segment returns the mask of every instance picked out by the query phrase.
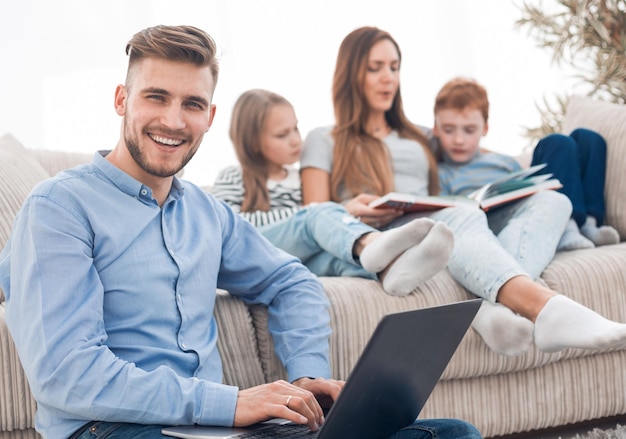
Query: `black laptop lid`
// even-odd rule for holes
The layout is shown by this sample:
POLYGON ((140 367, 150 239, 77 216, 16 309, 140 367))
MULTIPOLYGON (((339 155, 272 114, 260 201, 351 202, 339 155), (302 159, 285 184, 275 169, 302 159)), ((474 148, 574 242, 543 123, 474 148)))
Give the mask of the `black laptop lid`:
POLYGON ((419 414, 458 346, 481 305, 481 298, 444 305, 387 315, 382 318, 354 367, 339 397, 331 409, 319 434, 318 439, 340 438, 345 439, 369 437, 384 437, 414 422, 419 414))

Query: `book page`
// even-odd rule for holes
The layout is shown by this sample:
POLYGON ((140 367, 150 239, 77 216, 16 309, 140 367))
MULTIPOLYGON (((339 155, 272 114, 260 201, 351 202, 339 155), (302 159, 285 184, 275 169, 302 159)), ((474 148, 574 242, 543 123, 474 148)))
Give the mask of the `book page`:
POLYGON ((511 182, 518 182, 530 176, 546 166, 545 162, 544 164, 540 164, 508 174, 482 187, 468 195, 468 197, 480 202, 491 196, 489 192, 494 193, 501 193, 505 192, 506 184, 511 183, 514 189, 518 189, 525 186, 516 185, 515 187, 511 182), (493 192, 495 187, 495 192, 493 192))

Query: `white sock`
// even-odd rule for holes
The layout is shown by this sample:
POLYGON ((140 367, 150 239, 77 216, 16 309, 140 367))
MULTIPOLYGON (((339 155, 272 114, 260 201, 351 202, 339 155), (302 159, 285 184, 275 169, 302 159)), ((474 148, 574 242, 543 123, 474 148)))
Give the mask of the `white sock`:
POLYGON ((454 246, 454 239, 452 231, 443 222, 437 222, 432 227, 424 239, 419 243, 408 249, 397 258, 381 276, 383 289, 389 294, 397 296, 407 295, 424 282, 446 267, 454 246))
POLYGON ((608 349, 626 346, 626 324, 618 323, 607 319, 588 308, 562 295, 557 295, 550 299, 539 313, 535 321, 534 340, 538 349, 545 352, 555 352, 565 348, 594 349, 608 349))
POLYGON ((374 240, 363 249, 359 258, 361 264, 363 268, 372 273, 379 273, 389 266, 391 262, 408 249, 421 242, 429 232, 435 223, 435 221, 429 218, 418 218, 399 227, 384 231, 374 240))
POLYGON ((620 242, 620 236, 616 229, 607 225, 599 226, 598 228, 596 218, 592 216, 588 216, 585 223, 580 228, 581 233, 590 240, 597 246, 610 245, 616 244, 620 242))
POLYGON ((521 355, 528 351, 532 344, 534 324, 529 320, 517 314, 507 307, 498 303, 495 304, 488 301, 484 300, 471 325, 474 330, 479 334, 490 349, 499 354, 510 356, 516 356, 521 355))
POLYGON ((567 251, 591 248, 595 247, 594 243, 581 234, 577 224, 573 219, 570 219, 567 224, 562 236, 557 247, 557 251, 567 251))

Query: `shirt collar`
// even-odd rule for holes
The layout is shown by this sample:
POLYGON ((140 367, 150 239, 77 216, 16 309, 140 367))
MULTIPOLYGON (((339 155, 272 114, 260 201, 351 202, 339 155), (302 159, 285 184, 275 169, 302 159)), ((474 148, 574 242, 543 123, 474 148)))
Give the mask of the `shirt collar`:
POLYGON ((479 148, 474 155, 468 161, 460 163, 460 162, 453 161, 446 152, 443 149, 441 150, 442 154, 442 161, 447 164, 449 165, 460 166, 468 164, 472 162, 476 159, 481 155, 481 152, 479 148))
MULTIPOLYGON (((142 200, 146 202, 153 202, 152 189, 148 186, 143 184, 126 173, 104 158, 111 150, 101 150, 94 153, 93 165, 106 176, 116 186, 123 192, 131 196, 142 200)), ((183 195, 184 189, 179 179, 174 176, 168 199, 179 200, 183 195)))

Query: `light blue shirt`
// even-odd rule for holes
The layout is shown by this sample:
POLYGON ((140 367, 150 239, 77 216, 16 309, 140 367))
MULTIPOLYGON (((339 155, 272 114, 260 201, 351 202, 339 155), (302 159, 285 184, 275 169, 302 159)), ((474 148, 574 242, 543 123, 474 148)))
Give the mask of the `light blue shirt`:
POLYGON ((247 302, 269 305, 269 324, 279 356, 287 368, 290 381, 303 376, 329 377, 328 342, 330 332, 327 300, 319 281, 293 257, 269 244, 253 227, 224 204, 192 184, 175 178, 169 196, 161 208, 153 198, 150 188, 133 179, 96 152, 93 162, 63 173, 36 186, 17 216, 11 238, 0 255, 0 286, 6 294, 6 319, 38 406, 35 426, 45 437, 64 438, 90 420, 154 424, 190 424, 229 425, 233 424, 238 388, 222 384, 222 368, 217 346, 217 327, 213 315, 217 288, 223 288, 247 302))
POLYGON ((461 163, 453 162, 444 152, 443 160, 438 166, 438 171, 441 195, 467 195, 485 185, 521 169, 521 165, 512 157, 504 154, 492 152, 484 152, 478 151, 472 159, 466 162, 461 163))

